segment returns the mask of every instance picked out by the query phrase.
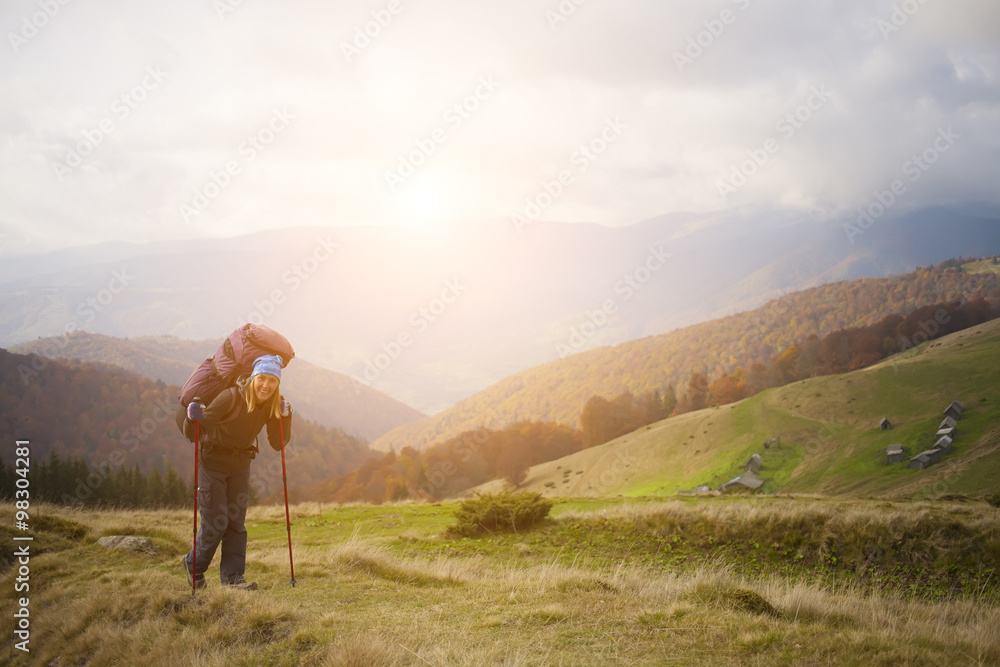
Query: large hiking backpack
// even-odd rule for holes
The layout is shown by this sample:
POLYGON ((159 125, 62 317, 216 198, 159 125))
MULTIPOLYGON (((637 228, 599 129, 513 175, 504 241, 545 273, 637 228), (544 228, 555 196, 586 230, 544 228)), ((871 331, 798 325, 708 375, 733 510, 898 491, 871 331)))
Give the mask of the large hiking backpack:
POLYGON ((279 355, 282 360, 282 367, 286 366, 294 356, 293 348, 286 338, 272 329, 263 325, 246 324, 230 334, 212 357, 208 358, 198 366, 181 389, 179 400, 182 406, 186 406, 196 397, 207 406, 222 391, 235 385, 237 378, 249 375, 252 371, 254 360, 263 355, 279 355))

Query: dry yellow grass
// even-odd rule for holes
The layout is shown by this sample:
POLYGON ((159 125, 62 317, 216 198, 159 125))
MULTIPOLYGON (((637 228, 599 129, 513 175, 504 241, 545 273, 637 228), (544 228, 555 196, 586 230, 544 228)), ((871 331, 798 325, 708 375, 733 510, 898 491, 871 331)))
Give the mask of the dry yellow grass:
MULTIPOLYGON (((400 536, 361 534, 295 550, 298 587, 289 587, 284 536, 254 539, 262 529, 252 524, 248 572, 261 584, 253 593, 223 589, 210 579, 208 588, 192 598, 177 564, 191 529, 186 512, 74 512, 45 507, 48 512, 88 526, 88 537, 71 548, 32 557, 32 654, 16 655, 9 640, 0 650, 0 662, 54 665, 380 665, 797 664, 995 664, 1000 661, 1000 610, 993 599, 931 603, 862 594, 849 588, 829 590, 780 578, 747 580, 722 563, 687 574, 655 572, 624 561, 612 572, 546 562, 527 564, 484 553, 471 557, 401 555, 392 545, 400 536), (104 550, 93 542, 97 535, 124 527, 151 534, 162 554, 158 557, 104 550)), ((630 521, 686 510, 678 503, 607 510, 608 519, 630 521)), ((881 512, 891 522, 902 508, 879 510, 859 502, 827 505, 826 511, 868 521, 881 512)), ((765 508, 748 500, 744 505, 705 509, 721 522, 738 520, 739 511, 759 517, 793 508, 765 508)), ((284 508, 253 508, 251 520, 279 524, 283 534, 284 508)), ((296 520, 344 511, 309 504, 293 508, 296 520)), ((13 572, 5 571, 0 586, 12 591, 13 572)), ((11 602, 4 600, 0 613, 10 623, 11 602)), ((824 501, 818 499, 806 513, 824 511, 824 501)), ((2 508, 0 520, 8 519, 9 507, 2 508)))

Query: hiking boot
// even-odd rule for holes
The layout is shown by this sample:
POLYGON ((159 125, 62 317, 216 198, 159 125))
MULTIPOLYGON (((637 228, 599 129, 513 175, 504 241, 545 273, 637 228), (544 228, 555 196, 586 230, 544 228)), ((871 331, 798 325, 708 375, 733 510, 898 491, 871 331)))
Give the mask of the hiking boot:
POLYGON ((241 575, 234 580, 223 585, 242 590, 251 591, 257 589, 257 582, 247 582, 244 577, 241 575))
MULTIPOLYGON (((189 587, 195 585, 192 581, 192 573, 187 563, 186 556, 182 558, 182 564, 185 570, 189 587)), ((196 587, 198 589, 202 589, 206 587, 206 581, 203 573, 194 577, 197 582, 196 587)))

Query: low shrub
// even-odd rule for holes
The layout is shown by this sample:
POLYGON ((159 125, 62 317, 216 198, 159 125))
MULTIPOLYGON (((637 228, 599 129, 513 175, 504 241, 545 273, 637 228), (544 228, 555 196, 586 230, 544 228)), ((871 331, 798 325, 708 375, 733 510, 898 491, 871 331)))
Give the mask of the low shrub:
POLYGON ((32 527, 36 530, 54 533, 67 539, 78 541, 82 539, 88 532, 88 528, 78 523, 52 515, 36 515, 34 519, 32 527))
POLYGON ((448 533, 454 536, 474 536, 484 532, 494 532, 503 531, 516 532, 530 528, 541 521, 547 516, 553 505, 553 501, 545 499, 538 493, 528 492, 514 493, 508 489, 495 494, 477 494, 474 498, 465 500, 455 512, 457 524, 449 528, 448 533))
POLYGON ((729 585, 712 584, 712 585, 698 585, 690 596, 693 600, 710 606, 736 610, 763 616, 780 617, 780 613, 764 598, 759 594, 750 590, 733 587, 729 585))

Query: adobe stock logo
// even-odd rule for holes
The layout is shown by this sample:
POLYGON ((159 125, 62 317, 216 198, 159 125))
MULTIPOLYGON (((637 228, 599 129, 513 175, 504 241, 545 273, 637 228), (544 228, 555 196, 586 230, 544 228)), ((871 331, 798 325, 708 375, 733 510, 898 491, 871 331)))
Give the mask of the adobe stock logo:
POLYGON ((610 323, 612 316, 619 311, 619 296, 622 305, 629 302, 652 278, 655 273, 665 266, 667 261, 672 255, 661 248, 650 246, 647 255, 641 263, 615 283, 613 291, 618 296, 606 299, 597 309, 586 311, 586 320, 579 325, 570 328, 570 334, 566 342, 556 343, 556 351, 560 359, 582 350, 589 339, 610 323))
POLYGON ((200 214, 233 183, 235 177, 241 174, 244 166, 253 160, 270 146, 277 136, 288 128, 295 115, 284 107, 272 109, 272 115, 264 127, 249 135, 240 144, 237 149, 238 159, 230 159, 218 171, 210 170, 208 179, 194 189, 194 193, 189 202, 182 202, 179 206, 179 213, 185 223, 190 223, 192 218, 200 214))
POLYGON ((550 9, 546 10, 545 17, 549 24, 551 30, 555 32, 559 25, 567 21, 576 13, 577 9, 585 4, 588 0, 561 0, 554 10, 550 9))
MULTIPOLYGON (((878 190, 873 193, 873 200, 858 209, 858 217, 855 224, 845 224, 843 228, 850 243, 854 244, 857 238, 865 233, 907 193, 909 185, 901 179, 894 179, 885 190, 878 190)), ((948 128, 938 128, 937 135, 931 144, 921 152, 913 154, 901 167, 902 174, 909 177, 910 183, 915 183, 947 152, 952 148, 961 135, 948 128)))
POLYGON ((317 238, 316 243, 310 252, 305 255, 303 259, 291 265, 281 276, 282 284, 289 285, 290 289, 287 293, 280 288, 273 288, 264 298, 253 300, 253 308, 246 317, 238 319, 237 327, 241 327, 247 323, 260 325, 265 323, 277 310, 281 306, 286 303, 289 295, 295 292, 329 260, 340 247, 338 243, 331 240, 332 236, 328 235, 324 238, 317 238))
POLYGON ((888 41, 893 33, 897 32, 903 27, 909 23, 910 19, 914 17, 927 2, 929 0, 905 0, 899 4, 892 4, 893 10, 887 20, 881 17, 877 17, 874 22, 881 34, 884 41, 888 41))
MULTIPOLYGON (((524 207, 519 211, 508 216, 519 234, 527 227, 535 223, 544 212, 558 200, 575 180, 573 170, 565 169, 559 172, 553 180, 544 180, 534 194, 526 198, 524 207)), ((613 143, 617 141, 629 126, 617 116, 607 119, 600 133, 578 147, 569 160, 580 174, 584 174, 598 158, 604 154, 613 143)))
POLYGON ((729 178, 717 182, 717 190, 725 203, 730 195, 734 194, 742 187, 781 150, 783 141, 790 141, 827 103, 831 94, 824 85, 814 86, 809 88, 809 93, 805 100, 791 111, 787 112, 774 123, 774 130, 780 134, 781 138, 769 137, 757 148, 746 150, 747 159, 738 163, 730 164, 729 178))
POLYGON ((58 358, 60 350, 66 347, 69 341, 69 336, 74 332, 80 330, 82 326, 89 324, 101 313, 108 309, 117 296, 123 292, 135 278, 128 274, 126 267, 120 271, 112 270, 112 276, 105 286, 98 290, 94 295, 79 303, 76 311, 83 321, 72 320, 65 325, 63 333, 41 350, 41 355, 32 355, 31 367, 21 364, 17 367, 23 383, 27 385, 30 380, 38 376, 40 371, 44 370, 48 364, 48 358, 58 358))
POLYGON ((427 331, 434 322, 441 318, 466 290, 467 286, 462 284, 459 277, 446 281, 438 296, 411 313, 409 320, 410 329, 403 329, 392 339, 381 345, 381 351, 364 361, 363 378, 353 377, 358 383, 370 386, 399 359, 405 349, 413 345, 419 335, 427 331))
MULTIPOLYGON (((413 140, 413 150, 399 156, 396 169, 385 170, 384 179, 389 190, 393 192, 415 173, 420 166, 426 163, 439 147, 449 140, 449 130, 441 126, 437 126, 427 136, 413 140)), ((499 90, 500 85, 492 75, 480 76, 474 89, 460 100, 449 107, 442 117, 443 121, 450 127, 452 132, 457 131, 466 122, 499 90)))
POLYGON ((372 11, 370 20, 360 26, 355 26, 351 42, 340 41, 340 49, 346 60, 349 63, 371 45, 393 21, 395 16, 401 12, 404 7, 404 0, 389 0, 385 8, 372 11))
POLYGON ((96 127, 82 130, 83 140, 68 149, 62 162, 56 161, 52 164, 54 173, 60 182, 69 174, 82 165, 85 161, 105 139, 119 127, 117 123, 124 122, 163 82, 168 74, 158 66, 148 66, 141 81, 126 92, 115 99, 110 106, 110 114, 97 122, 96 127))
MULTIPOLYGON (((683 74, 685 69, 690 66, 715 44, 720 37, 726 32, 727 28, 737 22, 738 15, 729 9, 723 9, 716 18, 703 21, 701 25, 705 28, 694 35, 688 37, 684 52, 673 51, 673 58, 678 71, 683 74)), ((751 6, 751 0, 732 0, 733 4, 737 5, 741 11, 745 11, 751 6)))
POLYGON ((37 3, 40 11, 33 12, 30 16, 23 17, 20 31, 16 33, 12 31, 7 34, 8 40, 15 55, 19 52, 20 48, 36 37, 49 23, 53 19, 60 13, 62 7, 68 5, 71 0, 41 0, 37 3))

